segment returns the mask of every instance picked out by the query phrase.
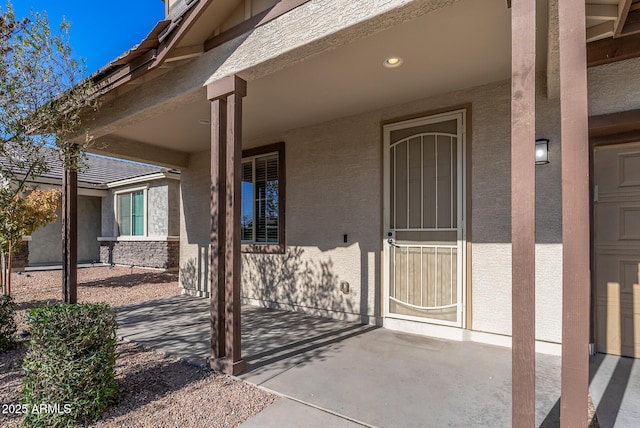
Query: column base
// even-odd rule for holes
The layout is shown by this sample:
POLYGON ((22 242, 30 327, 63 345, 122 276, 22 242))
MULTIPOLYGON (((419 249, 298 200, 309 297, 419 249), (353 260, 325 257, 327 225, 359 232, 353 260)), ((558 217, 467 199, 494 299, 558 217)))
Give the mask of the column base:
POLYGON ((239 360, 234 362, 228 357, 215 358, 209 357, 209 365, 212 370, 219 371, 227 374, 234 375, 238 375, 246 370, 246 363, 244 359, 239 360))

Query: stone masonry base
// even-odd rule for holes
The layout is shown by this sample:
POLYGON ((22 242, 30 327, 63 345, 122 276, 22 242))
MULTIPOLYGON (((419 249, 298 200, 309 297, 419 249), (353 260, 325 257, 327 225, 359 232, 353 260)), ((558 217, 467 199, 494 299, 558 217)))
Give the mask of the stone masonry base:
POLYGON ((121 265, 132 265, 140 267, 156 268, 161 269, 174 269, 178 268, 179 262, 179 241, 102 241, 100 245, 100 261, 103 263, 121 265))

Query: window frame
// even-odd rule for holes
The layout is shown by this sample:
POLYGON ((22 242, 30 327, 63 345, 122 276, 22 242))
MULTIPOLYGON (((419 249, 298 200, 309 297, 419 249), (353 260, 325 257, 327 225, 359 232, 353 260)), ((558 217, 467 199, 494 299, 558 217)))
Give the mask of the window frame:
MULTIPOLYGON (((114 236, 118 238, 133 240, 148 237, 148 191, 149 185, 123 189, 113 192, 114 204, 114 236), (120 230, 121 221, 120 216, 120 196, 128 194, 131 195, 131 208, 133 211, 133 194, 142 191, 143 193, 143 235, 135 235, 131 234, 127 235, 122 234, 120 230)), ((133 229, 133 214, 130 221, 133 229)))
MULTIPOLYGON (((286 195, 285 193, 286 183, 285 142, 280 142, 255 148, 242 150, 242 162, 254 158, 276 153, 278 157, 278 243, 257 243, 253 242, 249 243, 245 241, 241 243, 241 252, 246 253, 255 253, 284 254, 286 246, 285 235, 285 215, 286 195)), ((253 203, 255 206, 255 194, 252 198, 253 203)))

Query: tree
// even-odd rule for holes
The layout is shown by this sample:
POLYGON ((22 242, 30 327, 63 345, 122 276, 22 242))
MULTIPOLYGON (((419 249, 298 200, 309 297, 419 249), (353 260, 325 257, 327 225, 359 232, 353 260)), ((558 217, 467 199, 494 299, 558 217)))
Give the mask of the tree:
MULTIPOLYGON (((12 229, 13 214, 20 213, 23 206, 28 206, 27 194, 34 189, 33 181, 48 170, 44 147, 57 148, 64 167, 73 170, 82 169, 85 149, 90 142, 88 137, 83 143, 72 143, 68 140, 80 131, 82 113, 88 109, 97 109, 99 93, 89 80, 84 78, 84 64, 73 57, 69 44, 69 23, 63 20, 57 33, 51 31, 46 13, 31 12, 27 18, 16 18, 10 1, 4 8, 0 7, 0 87, 0 208, 0 231, 12 229)), ((3 235, 0 239, 9 242, 9 235, 3 235)))
POLYGON ((60 203, 60 190, 34 190, 25 197, 17 195, 10 205, 0 207, 0 217, 3 221, 0 225, 0 251, 6 255, 6 261, 3 265, 2 277, 5 278, 4 285, 4 294, 11 295, 11 280, 10 275, 12 264, 12 255, 19 250, 22 243, 22 236, 29 235, 42 226, 55 221, 57 217, 56 213, 60 203))

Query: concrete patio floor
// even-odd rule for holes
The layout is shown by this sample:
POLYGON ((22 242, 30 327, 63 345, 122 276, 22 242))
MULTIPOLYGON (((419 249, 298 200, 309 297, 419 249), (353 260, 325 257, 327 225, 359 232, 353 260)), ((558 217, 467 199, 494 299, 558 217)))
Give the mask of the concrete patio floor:
MULTIPOLYGON (((511 349, 470 342, 452 342, 289 312, 244 306, 242 314, 242 347, 248 370, 238 377, 246 381, 275 392, 284 398, 244 424, 243 428, 262 427, 351 427, 364 426, 387 427, 507 427, 511 426, 511 349)), ((119 335, 123 338, 199 365, 205 365, 209 352, 209 299, 177 296, 118 309, 119 335)), ((598 412, 613 412, 616 416, 601 421, 604 428, 615 426, 623 427, 636 416, 634 406, 638 398, 624 388, 639 383, 636 391, 640 391, 640 370, 605 358, 601 362, 595 356, 592 362, 593 379, 592 388, 598 412), (616 379, 623 371, 636 376, 616 394, 616 379)), ((536 359, 536 424, 542 427, 559 427, 560 357, 537 354, 536 359)))

